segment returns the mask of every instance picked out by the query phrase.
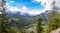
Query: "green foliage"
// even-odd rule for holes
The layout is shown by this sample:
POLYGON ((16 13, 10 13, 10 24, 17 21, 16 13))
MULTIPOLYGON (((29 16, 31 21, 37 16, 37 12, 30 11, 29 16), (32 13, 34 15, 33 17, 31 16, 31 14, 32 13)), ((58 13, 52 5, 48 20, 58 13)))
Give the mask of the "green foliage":
POLYGON ((11 28, 8 33, 21 33, 17 28, 11 27, 11 28))
POLYGON ((59 26, 58 25, 59 19, 52 19, 54 20, 50 20, 48 26, 48 31, 50 32, 58 28, 59 26))
POLYGON ((0 21, 0 33, 2 33, 2 21, 0 21))
POLYGON ((37 28, 36 32, 37 30, 37 33, 42 33, 43 28, 41 27, 42 19, 40 18, 39 17, 38 21, 36 29, 37 28))

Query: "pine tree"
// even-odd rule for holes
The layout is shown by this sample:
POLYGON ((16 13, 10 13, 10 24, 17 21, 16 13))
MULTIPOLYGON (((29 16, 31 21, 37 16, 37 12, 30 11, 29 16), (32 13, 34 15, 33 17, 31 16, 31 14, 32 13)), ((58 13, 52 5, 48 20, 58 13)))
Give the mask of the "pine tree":
POLYGON ((8 22, 8 18, 6 18, 6 11, 5 4, 6 6, 5 2, 6 3, 4 0, 0 0, 1 2, 0 3, 1 11, 0 9, 1 14, 0 15, 0 19, 2 22, 1 23, 2 27, 2 31, 1 29, 2 33, 8 33, 8 29, 10 29, 9 23, 8 22))
POLYGON ((53 6, 53 10, 51 10, 51 17, 48 24, 48 32, 46 33, 49 33, 54 30, 58 28, 59 26, 58 27, 59 20, 58 15, 55 4, 55 2, 54 0, 52 4, 53 6))
POLYGON ((42 19, 40 18, 39 17, 38 21, 36 29, 37 27, 37 33, 42 33, 43 27, 42 29, 41 22, 42 24, 42 19))

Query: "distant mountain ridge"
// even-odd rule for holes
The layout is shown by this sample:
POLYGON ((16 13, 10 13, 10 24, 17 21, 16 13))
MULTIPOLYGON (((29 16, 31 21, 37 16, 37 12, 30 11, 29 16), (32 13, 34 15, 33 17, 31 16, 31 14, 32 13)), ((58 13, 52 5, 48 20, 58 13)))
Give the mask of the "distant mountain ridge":
POLYGON ((20 12, 19 11, 14 13, 10 11, 7 12, 7 17, 11 17, 20 18, 31 18, 33 16, 28 13, 24 13, 20 12))
POLYGON ((35 16, 33 15, 28 14, 30 13, 25 13, 19 12, 19 11, 14 13, 10 11, 7 12, 7 16, 11 18, 17 18, 24 19, 31 18, 35 20, 38 20, 36 19, 41 18, 45 21, 47 21, 48 17, 47 17, 49 13, 49 11, 47 10, 43 13, 39 14, 35 16))

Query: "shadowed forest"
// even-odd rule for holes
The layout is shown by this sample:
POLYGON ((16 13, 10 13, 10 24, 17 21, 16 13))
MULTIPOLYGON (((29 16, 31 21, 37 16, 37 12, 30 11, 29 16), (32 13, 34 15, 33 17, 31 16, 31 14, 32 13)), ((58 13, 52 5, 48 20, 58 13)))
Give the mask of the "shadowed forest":
POLYGON ((60 8, 56 7, 55 5, 56 1, 54 1, 50 4, 52 5, 52 10, 48 10, 43 13, 40 14, 35 16, 29 16, 26 14, 28 17, 21 15, 20 16, 18 11, 16 16, 16 14, 9 15, 12 13, 7 12, 6 1, 2 0, 0 2, 0 33, 60 33, 60 8))

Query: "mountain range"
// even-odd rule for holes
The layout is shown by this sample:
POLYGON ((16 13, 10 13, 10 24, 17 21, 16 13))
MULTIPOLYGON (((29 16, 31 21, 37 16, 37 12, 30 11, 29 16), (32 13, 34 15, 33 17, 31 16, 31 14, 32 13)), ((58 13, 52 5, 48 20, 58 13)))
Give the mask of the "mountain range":
POLYGON ((39 14, 35 16, 31 15, 28 13, 16 12, 14 13, 10 11, 7 12, 7 17, 11 18, 10 25, 13 27, 17 27, 21 28, 29 25, 37 23, 38 18, 42 18, 43 20, 43 21, 47 22, 49 20, 47 18, 49 17, 47 17, 50 12, 48 10, 43 13, 39 14))
MULTIPOLYGON (((30 15, 29 13, 25 13, 21 12, 18 11, 14 13, 15 12, 8 11, 7 14, 8 17, 16 17, 20 18, 21 16, 21 18, 25 17, 26 18, 30 18, 34 16, 35 15, 30 15)), ((36 16, 40 15, 44 16, 48 13, 48 9, 46 12, 36 15, 36 16)))
POLYGON ((39 18, 41 18, 45 21, 49 20, 48 19, 47 17, 50 12, 48 10, 43 13, 39 14, 35 16, 33 15, 28 14, 30 13, 25 13, 19 12, 19 11, 14 13, 10 11, 7 12, 7 17, 14 18, 26 19, 30 18, 36 20, 39 18))

